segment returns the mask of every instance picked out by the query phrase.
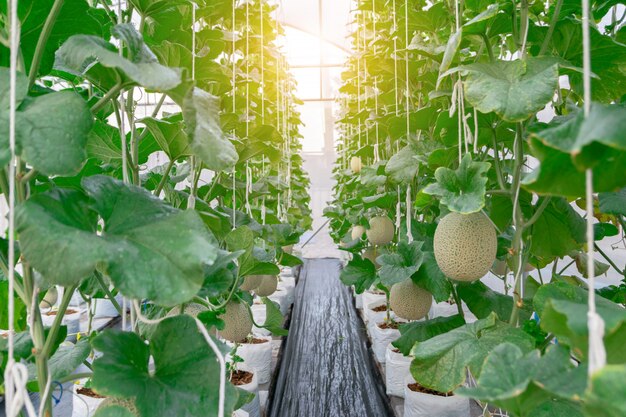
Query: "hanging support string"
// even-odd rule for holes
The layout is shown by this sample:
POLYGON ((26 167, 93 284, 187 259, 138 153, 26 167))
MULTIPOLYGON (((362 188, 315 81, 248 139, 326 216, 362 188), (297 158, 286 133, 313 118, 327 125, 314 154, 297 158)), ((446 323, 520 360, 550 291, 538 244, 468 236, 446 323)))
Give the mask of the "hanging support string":
MULTIPOLYGON (((586 169, 586 217, 587 257, 588 293, 588 309, 587 319, 589 334, 589 361, 588 372, 590 377, 597 371, 606 365, 606 352, 603 340, 605 329, 605 323, 596 310, 595 293, 594 236, 594 210, 593 173, 592 169, 586 169)), ((585 119, 590 115, 592 97, 591 92, 591 69, 589 19, 589 0, 582 0, 582 23, 583 45, 583 71, 584 103, 583 108, 585 119)))

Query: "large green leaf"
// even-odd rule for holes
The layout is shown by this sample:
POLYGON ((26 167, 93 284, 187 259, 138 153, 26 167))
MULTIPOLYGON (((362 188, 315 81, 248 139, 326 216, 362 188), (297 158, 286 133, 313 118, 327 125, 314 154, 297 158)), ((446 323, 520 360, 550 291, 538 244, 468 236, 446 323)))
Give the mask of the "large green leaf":
POLYGON ((218 98, 198 88, 193 88, 185 98, 183 105, 183 114, 185 119, 187 132, 192 150, 209 169, 215 171, 221 171, 231 169, 237 161, 238 157, 235 147, 222 131, 219 116, 219 105, 218 98))
POLYGON ((527 58, 526 60, 504 61, 498 61, 491 63, 477 63, 462 67, 467 74, 465 82, 465 98, 479 111, 483 113, 494 112, 503 119, 510 122, 518 122, 526 120, 532 115, 543 108, 552 98, 557 87, 559 74, 557 61, 551 58, 527 58))
POLYGON ((204 280, 204 266, 213 264, 217 255, 216 241, 195 212, 175 209, 139 187, 125 185, 120 181, 104 176, 92 176, 82 181, 85 192, 91 199, 77 191, 53 190, 33 197, 17 208, 17 226, 24 255, 29 261, 49 282, 66 286, 76 284, 91 274, 96 268, 108 276, 124 295, 138 299, 147 298, 164 305, 178 304, 189 300, 200 288, 204 280), (96 234, 97 214, 103 219, 104 227, 101 235, 96 234))
POLYGON ((143 123, 158 144, 161 150, 163 150, 172 162, 180 158, 191 154, 187 136, 184 131, 183 121, 179 121, 161 120, 149 117, 136 121, 139 123, 143 123))
MULTIPOLYGON (((16 113, 16 153, 37 170, 48 175, 72 175, 79 171, 87 157, 86 148, 87 136, 92 126, 92 116, 85 102, 79 95, 69 91, 56 92, 32 98, 26 96, 27 79, 22 73, 17 76, 17 104, 21 104, 16 113)), ((9 111, 8 92, 9 76, 8 68, 0 67, 0 93, 4 95, 0 103, 0 168, 9 163, 9 111)))
POLYGON ((403 355, 408 356, 415 343, 424 341, 436 336, 442 334, 459 327, 465 324, 463 317, 457 314, 449 317, 437 317, 433 319, 422 321, 418 321, 402 324, 400 324, 399 329, 401 335, 396 341, 392 342, 393 346, 400 350, 403 355))
MULTIPOLYGON (((106 330, 92 341, 93 347, 103 355, 93 362, 92 386, 100 394, 113 397, 134 399, 141 417, 179 416, 177 417, 218 416, 218 406, 220 370, 215 354, 199 331, 194 319, 186 315, 180 315, 166 319, 159 324, 148 345, 134 333, 115 330, 106 330), (150 358, 154 359, 154 370, 150 365, 150 358)), ((225 415, 230 415, 237 400, 237 394, 233 386, 227 383, 225 415)), ((222 345, 217 340, 213 342, 222 345)))
POLYGON ((585 221, 565 199, 561 198, 552 198, 533 226, 532 231, 532 239, 530 251, 534 256, 550 259, 554 257, 562 257, 567 255, 572 251, 580 247, 585 241, 585 236, 586 230, 585 221))
MULTIPOLYGON (((491 289, 486 285, 479 281, 472 283, 465 283, 457 285, 457 290, 460 297, 467 305, 471 312, 478 318, 487 318, 493 311, 503 320, 508 321, 513 307, 513 297, 499 293, 491 289)), ((525 320, 529 318, 532 313, 531 303, 524 303, 524 307, 521 311, 521 320, 525 320)))
POLYGON ((449 210, 465 214, 476 212, 483 208, 485 204, 485 198, 487 178, 485 175, 490 168, 490 164, 485 162, 474 162, 469 152, 463 158, 457 170, 453 170, 445 167, 439 167, 435 172, 435 178, 437 182, 429 185, 423 190, 424 193, 440 197, 440 202, 448 207, 449 210))
POLYGON ((581 171, 593 167, 601 162, 603 154, 610 148, 626 152, 626 108, 619 105, 609 105, 593 104, 587 118, 581 110, 565 121, 538 132, 533 135, 544 144, 570 154, 575 166, 581 171))
MULTIPOLYGON (((538 351, 534 350, 526 354, 516 345, 508 343, 503 343, 495 348, 487 357, 476 387, 470 388, 462 387, 456 390, 456 394, 471 397, 504 409, 514 416, 523 417, 535 416, 538 408, 545 412, 547 406, 551 416, 558 416, 565 415, 582 417, 581 410, 571 414, 573 402, 554 401, 554 395, 544 389, 545 385, 550 385, 552 379, 558 378, 573 368, 567 350, 558 346, 551 347, 542 358, 538 351), (563 414, 560 410, 564 408, 569 414, 563 414)), ((580 394, 584 390, 586 381, 583 373, 582 384, 580 388, 580 394)))
POLYGON ((369 259, 364 259, 357 255, 354 255, 353 259, 349 261, 345 267, 341 272, 340 279, 344 285, 355 287, 355 291, 359 294, 370 288, 377 278, 375 265, 369 259))
POLYGON ((441 302, 449 299, 452 289, 452 285, 449 280, 441 270, 438 265, 434 256, 434 252, 430 251, 423 252, 423 257, 421 265, 419 269, 411 278, 416 285, 425 289, 432 294, 436 302, 441 302))
POLYGON ((607 365, 598 371, 592 376, 590 388, 584 399, 585 403, 585 415, 588 417, 621 417, 626 415, 626 365, 607 365))
POLYGON ((598 197, 599 197, 599 207, 601 212, 603 213, 626 216, 626 188, 623 188, 617 192, 600 193, 598 197))
POLYGON ((414 145, 407 145, 391 157, 387 163, 385 169, 386 174, 395 182, 400 183, 408 182, 412 181, 417 174, 419 167, 416 157, 417 155, 417 151, 414 145))
POLYGON ((468 369, 475 378, 480 376, 484 360, 493 349, 500 344, 507 342, 515 344, 524 352, 530 351, 534 346, 534 342, 530 336, 520 330, 498 321, 495 313, 486 318, 468 324, 422 342, 416 343, 411 352, 414 357, 411 367, 411 374, 420 385, 442 392, 448 392, 460 386, 465 382, 468 369))
POLYGON ((381 266, 379 273, 381 282, 388 287, 410 278, 420 268, 424 254, 421 250, 423 243, 418 241, 410 243, 402 241, 398 244, 396 253, 384 254, 378 257, 377 261, 381 266))
POLYGON ((284 318, 277 303, 266 297, 262 297, 262 301, 266 307, 266 318, 263 327, 270 331, 273 334, 279 336, 285 336, 288 334, 288 330, 283 327, 284 318))
MULTIPOLYGON (((53 380, 59 380, 65 378, 74 372, 87 358, 91 352, 91 347, 88 338, 83 338, 74 345, 61 345, 49 360, 49 371, 50 375, 53 380)), ((35 364, 32 363, 28 365, 29 371, 29 377, 30 381, 28 385, 29 390, 34 391, 38 391, 39 386, 37 380, 37 370, 35 364)))
POLYGON ((160 65, 155 55, 145 44, 141 36, 131 24, 119 24, 112 29, 112 34, 126 44, 130 57, 121 56, 113 45, 99 37, 88 35, 76 35, 71 37, 57 50, 55 68, 64 71, 80 76, 84 76, 102 89, 110 89, 119 77, 129 83, 134 83, 149 89, 163 91, 173 89, 181 83, 181 75, 179 70, 160 65))
MULTIPOLYGON (((560 282, 543 285, 537 292, 534 299, 535 308, 541 319, 540 324, 543 329, 556 335, 561 342, 570 346, 574 355, 581 359, 586 357, 588 349, 587 301, 589 292, 583 288, 560 282)), ((626 311, 619 305, 600 296, 596 296, 596 307, 599 314, 605 322, 605 331, 604 342, 607 354, 608 363, 626 363, 626 353, 623 348, 626 343, 626 311)))

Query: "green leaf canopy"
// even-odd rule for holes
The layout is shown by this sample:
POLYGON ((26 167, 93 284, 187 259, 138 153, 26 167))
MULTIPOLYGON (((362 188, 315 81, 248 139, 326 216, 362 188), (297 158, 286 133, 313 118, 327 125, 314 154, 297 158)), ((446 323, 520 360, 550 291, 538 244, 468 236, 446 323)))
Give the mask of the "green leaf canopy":
POLYGON ((109 277, 125 296, 138 299, 150 299, 161 305, 173 305, 187 301, 198 292, 204 280, 204 266, 213 264, 217 256, 216 241, 195 212, 175 209, 139 187, 125 185, 120 181, 104 176, 92 176, 81 181, 86 194, 74 191, 56 189, 33 197, 17 208, 17 227, 24 255, 37 270, 51 283, 67 286, 77 284, 97 269, 109 277), (105 222, 100 236, 96 231, 98 216, 105 222))

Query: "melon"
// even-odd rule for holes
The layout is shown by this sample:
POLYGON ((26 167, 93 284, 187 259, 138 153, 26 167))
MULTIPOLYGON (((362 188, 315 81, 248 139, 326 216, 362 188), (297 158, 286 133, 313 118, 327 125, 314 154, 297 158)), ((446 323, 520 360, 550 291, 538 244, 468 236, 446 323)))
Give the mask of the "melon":
POLYGON ((392 221, 389 217, 385 216, 378 216, 373 218, 369 221, 370 225, 370 229, 366 231, 367 238, 372 245, 379 246, 384 245, 389 243, 393 240, 394 236, 394 225, 392 221))
POLYGON ((362 163, 361 158, 357 156, 353 156, 350 161, 350 166, 353 173, 357 174, 361 172, 362 167, 362 163))
POLYGON ((363 258, 369 260, 374 264, 377 269, 381 267, 382 266, 378 264, 376 260, 379 255, 377 249, 374 247, 369 247, 364 250, 364 251, 362 255, 363 258))
POLYGON ((247 338, 250 333, 251 333, 253 324, 250 311, 248 307, 245 303, 241 302, 230 301, 225 307, 225 312, 221 317, 224 323, 224 328, 220 332, 220 336, 225 339, 232 342, 239 342, 247 338))
POLYGON ((262 297, 266 297, 272 295, 276 291, 278 284, 278 277, 271 275, 263 275, 262 282, 254 291, 258 296, 262 297))
MULTIPOLYGON (((108 397, 99 405, 95 415, 97 416, 102 414, 104 414, 100 412, 107 408, 117 407, 121 407, 128 411, 132 416, 140 416, 139 410, 137 408, 133 399, 127 399, 108 397)), ((114 415, 124 416, 125 415, 118 412, 114 415)))
POLYGON ((356 225, 352 228, 351 235, 352 240, 360 239, 362 236, 362 235, 366 233, 366 230, 364 226, 358 225, 356 225))
POLYGON ((264 275, 250 275, 245 277, 244 276, 244 280, 240 287, 242 291, 251 291, 258 287, 262 283, 264 275))
POLYGON ((429 292, 415 285, 411 279, 406 280, 396 284, 391 287, 389 300, 391 308, 398 317, 408 320, 418 320, 424 318, 430 310, 433 301, 432 296, 429 292))
POLYGON ((463 214, 452 212, 444 217, 438 224, 434 237, 434 253, 437 264, 443 273, 451 279, 466 282, 471 282, 482 278, 489 270, 496 259, 497 245, 497 237, 495 229, 488 218, 481 212, 469 214, 463 214))
MULTIPOLYGON (((209 310, 205 306, 195 303, 190 303, 185 306, 184 313, 193 317, 197 317, 200 313, 209 310)), ((180 314, 180 306, 176 306, 167 313, 167 317, 175 316, 180 314)))
POLYGON ((40 303, 40 308, 44 309, 48 309, 52 307, 57 303, 58 299, 58 290, 56 286, 53 286, 49 288, 44 297, 40 303))

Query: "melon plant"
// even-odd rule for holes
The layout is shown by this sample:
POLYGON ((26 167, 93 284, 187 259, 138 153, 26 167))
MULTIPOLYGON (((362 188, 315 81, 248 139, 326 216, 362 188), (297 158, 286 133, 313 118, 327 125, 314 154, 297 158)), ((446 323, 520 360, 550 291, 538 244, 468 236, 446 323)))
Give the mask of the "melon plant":
POLYGON ((389 303, 392 310, 399 317, 408 320, 419 320, 428 315, 433 301, 432 294, 414 284, 410 278, 399 283, 395 284, 391 287, 389 298, 389 303))
POLYGON ((482 278, 492 266, 496 258, 497 246, 497 238, 495 230, 488 218, 482 213, 463 214, 451 212, 442 218, 437 227, 434 237, 434 254, 441 271, 448 277, 454 280, 469 282, 482 278))
POLYGON ((239 342, 245 339, 251 333, 253 324, 249 307, 245 302, 230 301, 225 307, 225 312, 220 316, 224 323, 223 329, 219 331, 220 336, 229 341, 234 342, 239 342))
POLYGON ((370 228, 366 232, 367 238, 370 243, 375 246, 381 246, 389 243, 394 239, 395 228, 391 219, 386 216, 377 216, 370 219, 369 222, 370 228))

